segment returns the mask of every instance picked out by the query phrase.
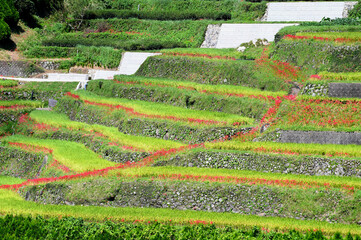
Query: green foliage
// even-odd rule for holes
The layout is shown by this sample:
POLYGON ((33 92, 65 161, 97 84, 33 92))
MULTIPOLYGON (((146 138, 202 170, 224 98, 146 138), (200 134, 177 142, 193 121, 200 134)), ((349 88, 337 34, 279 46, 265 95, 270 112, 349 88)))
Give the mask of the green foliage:
POLYGON ((181 226, 165 224, 161 224, 156 222, 135 224, 131 223, 114 223, 109 221, 102 223, 95 223, 87 222, 80 218, 64 218, 60 219, 56 218, 49 219, 45 219, 41 217, 31 217, 7 215, 0 219, 0 229, 5 239, 27 238, 42 239, 65 239, 70 237, 74 239, 146 239, 157 239, 161 240, 174 239, 194 239, 196 235, 198 239, 236 239, 234 240, 247 239, 251 240, 258 239, 276 239, 280 240, 287 239, 326 239, 321 232, 309 232, 305 234, 294 230, 281 233, 272 231, 268 233, 264 231, 261 231, 260 227, 253 227, 237 229, 228 226, 224 228, 219 228, 214 225, 191 225, 181 226))
POLYGON ((0 41, 4 40, 9 38, 11 34, 11 30, 9 26, 1 17, 0 15, 0 41))
POLYGON ((184 47, 184 45, 180 43, 176 42, 167 41, 145 40, 136 40, 121 42, 118 40, 101 39, 97 39, 67 38, 63 35, 64 39, 52 39, 43 41, 44 46, 74 47, 80 45, 96 47, 111 47, 119 49, 129 50, 152 50, 166 48, 184 47))
POLYGON ((282 28, 275 36, 275 42, 277 42, 281 40, 283 36, 290 34, 291 35, 295 35, 297 34, 302 35, 302 33, 307 32, 313 32, 317 33, 324 32, 340 32, 342 35, 342 32, 356 32, 356 33, 361 31, 361 27, 360 24, 348 25, 349 24, 341 25, 325 25, 327 24, 321 25, 317 23, 313 24, 296 26, 290 26, 282 28))
MULTIPOLYGON (((41 153, 30 153, 16 148, 4 146, 0 146, 0 163, 1 165, 0 170, 0 174, 5 176, 9 176, 27 179, 36 178, 40 173, 42 169, 41 166, 43 162, 45 155, 41 153)), ((0 183, 1 181, 1 175, 0 177, 0 183)))
MULTIPOLYGON (((361 82, 361 72, 347 72, 343 73, 327 72, 324 71, 317 74, 321 76, 322 80, 326 80, 328 82, 361 82)), ((316 81, 315 79, 314 81, 316 81)))
POLYGON ((185 80, 198 83, 215 85, 219 84, 230 85, 239 85, 247 87, 270 91, 284 91, 288 88, 288 84, 272 75, 268 76, 269 73, 264 71, 257 71, 255 63, 252 61, 240 61, 218 60, 213 60, 197 58, 181 57, 158 56, 148 58, 142 65, 137 72, 136 75, 140 76, 169 78, 175 80, 185 80))
POLYGON ((87 148, 83 145, 75 142, 71 142, 58 140, 38 139, 24 136, 20 135, 13 135, 1 139, 2 142, 14 142, 28 144, 35 146, 49 148, 53 150, 52 156, 61 163, 68 167, 72 170, 79 172, 88 171, 96 169, 100 169, 111 166, 115 166, 115 164, 111 162, 105 160, 101 158, 95 153, 87 148))
POLYGON ((109 9, 105 10, 95 10, 86 12, 84 18, 87 19, 96 19, 103 18, 101 19, 116 18, 126 19, 131 18, 143 19, 164 20, 180 20, 191 19, 195 20, 200 19, 226 20, 231 19, 231 13, 223 12, 215 12, 193 11, 147 11, 125 10, 120 10, 109 9))
POLYGON ((19 14, 14 5, 14 4, 13 0, 0 0, 0 19, 2 19, 3 17, 4 20, 9 26, 14 27, 16 26, 19 20, 19 14))
POLYGON ((267 8, 266 2, 264 1, 257 3, 245 2, 239 1, 235 3, 235 8, 232 13, 232 19, 238 19, 242 21, 249 21, 260 20, 263 16, 264 15, 267 8))
POLYGON ((305 69, 307 67, 306 72, 313 74, 319 71, 346 72, 354 72, 361 71, 361 44, 357 43, 350 46, 346 45, 339 45, 329 41, 325 42, 312 39, 304 39, 302 40, 283 40, 277 43, 275 48, 271 55, 273 59, 284 61, 294 65, 299 66, 305 69))
POLYGON ((18 83, 20 82, 13 80, 0 79, 0 88, 13 87, 18 86, 18 83))
MULTIPOLYGON (((102 96, 111 97, 120 97, 135 100, 141 100, 162 103, 197 110, 203 110, 224 112, 259 119, 265 114, 270 105, 266 101, 259 99, 244 97, 237 97, 227 96, 227 93, 235 93, 247 96, 247 94, 251 95, 266 94, 268 93, 277 95, 273 92, 253 91, 254 89, 243 88, 239 86, 234 86, 224 85, 220 86, 214 85, 208 85, 161 79, 121 76, 117 76, 116 79, 124 84, 111 81, 95 80, 88 83, 87 90, 102 96), (218 92, 225 95, 212 95, 200 93, 205 90, 211 92, 218 92), (99 81, 103 82, 102 89, 99 88, 99 81), (187 90, 181 88, 189 88, 198 90, 187 90), (127 82, 134 82, 134 84, 127 84, 127 82)), ((279 95, 286 94, 281 92, 279 95)))
POLYGON ((359 0, 357 4, 353 7, 354 8, 350 10, 348 14, 349 18, 356 19, 358 19, 361 23, 361 1, 359 0))

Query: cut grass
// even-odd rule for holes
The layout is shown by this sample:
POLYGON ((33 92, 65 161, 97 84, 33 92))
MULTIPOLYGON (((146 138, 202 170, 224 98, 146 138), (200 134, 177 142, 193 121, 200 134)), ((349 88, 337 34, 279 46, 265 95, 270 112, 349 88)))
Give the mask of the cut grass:
POLYGON ((312 144, 290 143, 264 142, 243 142, 235 140, 229 141, 210 143, 205 143, 206 148, 211 149, 235 150, 242 151, 252 151, 260 149, 271 152, 273 151, 284 152, 290 152, 294 153, 307 155, 326 156, 332 155, 341 156, 346 154, 350 157, 361 157, 361 145, 347 145, 325 144, 312 144))
POLYGON ((229 114, 220 112, 200 111, 158 103, 155 103, 136 100, 131 100, 119 98, 105 98, 86 91, 77 91, 76 94, 79 95, 81 100, 85 100, 100 103, 114 105, 112 106, 120 105, 125 107, 134 109, 134 112, 137 112, 143 114, 158 116, 166 118, 169 117, 174 117, 187 120, 187 119, 204 120, 209 121, 226 122, 229 126, 239 122, 239 125, 250 125, 254 123, 254 119, 243 117, 233 114, 229 114))
POLYGON ((38 101, 31 101, 21 100, 5 101, 1 101, 0 99, 0 106, 8 107, 16 105, 21 106, 34 107, 34 108, 38 107, 42 107, 44 104, 42 102, 38 101))
POLYGON ((8 185, 19 184, 25 181, 23 180, 25 179, 22 179, 14 177, 6 176, 1 176, 0 174, 0 186, 3 185, 8 185))
POLYGON ((83 145, 78 143, 58 140, 50 140, 38 139, 24 136, 20 135, 12 135, 14 136, 9 136, 2 139, 3 142, 14 142, 49 148, 53 150, 53 158, 57 160, 64 165, 77 172, 81 172, 113 166, 117 165, 116 164, 100 158, 97 154, 88 149, 83 145))
POLYGON ((158 150, 165 149, 177 148, 185 145, 181 143, 169 140, 166 140, 149 137, 136 136, 124 134, 118 131, 117 127, 108 127, 100 125, 94 124, 92 125, 80 122, 72 121, 64 114, 57 113, 52 111, 34 111, 30 113, 30 118, 36 121, 36 122, 48 124, 55 127, 63 127, 75 130, 80 130, 89 132, 93 131, 98 132, 106 136, 112 141, 119 143, 123 145, 130 146, 149 152, 154 152, 158 150))
POLYGON ((164 167, 154 167, 132 168, 122 169, 118 175, 121 176, 146 177, 156 177, 164 175, 188 175, 199 176, 222 177, 231 177, 255 179, 262 179, 274 181, 278 181, 287 180, 291 182, 293 180, 307 184, 315 183, 319 185, 334 188, 342 188, 345 186, 352 187, 356 190, 361 190, 361 183, 360 178, 354 177, 323 176, 311 176, 291 174, 273 173, 267 173, 252 171, 243 170, 223 169, 202 168, 192 167, 186 167, 166 166, 164 167))
POLYGON ((237 94, 246 96, 263 96, 265 97, 270 96, 274 97, 287 95, 287 92, 283 91, 275 92, 267 91, 263 91, 258 89, 240 86, 239 85, 235 86, 225 85, 216 85, 202 84, 185 81, 179 81, 167 79, 142 77, 132 76, 119 75, 114 78, 121 82, 128 83, 126 82, 133 83, 143 85, 151 84, 153 86, 163 86, 179 88, 186 88, 193 89, 199 92, 203 92, 225 94, 225 95, 230 94, 237 94))
POLYGON ((321 79, 324 80, 328 82, 357 82, 357 83, 361 82, 361 72, 344 72, 340 73, 328 72, 323 71, 318 74, 319 75, 323 78, 321 79))
POLYGON ((272 230, 285 230, 296 229, 300 231, 318 230, 322 230, 323 233, 331 235, 338 232, 344 235, 349 233, 354 234, 361 234, 361 229, 358 225, 332 224, 324 222, 310 220, 310 221, 299 220, 287 218, 267 217, 262 217, 251 215, 244 215, 232 213, 225 213, 203 212, 199 211, 146 208, 118 208, 108 207, 86 206, 46 205, 30 202, 24 200, 14 192, 7 190, 0 190, 0 213, 4 215, 8 214, 19 215, 30 215, 34 217, 40 215, 47 217, 61 217, 70 216, 78 218, 79 217, 89 221, 102 221, 106 220, 134 222, 135 220, 147 222, 156 220, 161 223, 188 224, 190 220, 200 220, 213 223, 217 226, 229 226, 243 228, 250 228, 257 226, 272 230))

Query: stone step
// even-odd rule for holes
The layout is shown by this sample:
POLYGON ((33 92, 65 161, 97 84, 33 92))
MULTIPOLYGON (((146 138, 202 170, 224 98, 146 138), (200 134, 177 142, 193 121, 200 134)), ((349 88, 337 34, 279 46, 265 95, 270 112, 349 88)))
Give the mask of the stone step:
POLYGON ((266 14, 264 18, 265 21, 294 21, 298 22, 303 21, 320 21, 324 17, 333 19, 347 17, 347 10, 351 8, 356 2, 272 2, 267 4, 268 6, 266 14))
POLYGON ((270 42, 270 41, 274 41, 274 37, 277 32, 284 27, 288 26, 297 25, 295 24, 281 24, 275 23, 277 24, 222 24, 217 43, 216 48, 237 48, 240 44, 245 43, 259 39, 265 39, 270 42))

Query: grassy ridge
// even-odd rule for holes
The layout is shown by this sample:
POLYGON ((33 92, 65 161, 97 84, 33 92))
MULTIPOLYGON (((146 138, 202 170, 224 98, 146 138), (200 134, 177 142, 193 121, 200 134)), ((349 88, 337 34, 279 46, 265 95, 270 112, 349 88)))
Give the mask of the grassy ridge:
POLYGON ((0 88, 2 87, 4 88, 9 87, 13 87, 18 86, 18 81, 13 80, 9 80, 3 79, 0 78, 0 88))
POLYGON ((339 232, 345 235, 350 232, 352 234, 361 234, 361 230, 358 225, 332 224, 326 222, 314 221, 306 221, 273 217, 262 217, 250 215, 244 215, 229 213, 217 213, 194 211, 185 210, 185 211, 165 209, 143 208, 115 208, 88 206, 89 207, 58 205, 43 205, 32 202, 28 202, 24 200, 14 192, 6 190, 0 190, 0 208, 2 214, 30 215, 33 216, 40 215, 48 217, 71 216, 84 218, 85 220, 100 221, 107 219, 120 222, 123 218, 125 221, 134 222, 135 220, 152 221, 156 220, 161 223, 170 221, 176 224, 184 224, 195 219, 209 222, 213 222, 217 226, 224 226, 228 225, 234 227, 242 227, 249 228, 255 226, 260 226, 269 229, 274 229, 285 230, 296 229, 300 231, 306 231, 316 229, 320 229, 326 234, 332 234, 339 232))
POLYGON ((7 176, 0 176, 0 186, 2 185, 6 185, 19 184, 23 182, 25 180, 23 179, 7 176))
POLYGON ((9 136, 2 139, 3 142, 14 142, 27 144, 35 146, 44 147, 49 148, 53 150, 53 157, 61 163, 68 167, 72 170, 79 172, 90 170, 99 169, 116 165, 116 164, 100 158, 93 152, 85 147, 84 145, 78 143, 56 140, 49 140, 39 139, 18 135, 12 135, 14 136, 9 136))
POLYGON ((39 101, 33 101, 21 100, 5 101, 1 101, 0 99, 0 106, 8 107, 16 105, 21 106, 33 107, 34 108, 44 106, 42 105, 44 104, 39 101))
POLYGON ((128 82, 132 83, 139 84, 166 86, 180 88, 184 87, 185 88, 193 89, 199 92, 205 91, 210 93, 231 94, 237 94, 247 96, 263 96, 265 97, 270 96, 274 97, 287 95, 287 92, 283 91, 276 92, 266 91, 262 91, 258 89, 240 86, 234 85, 236 86, 224 85, 214 85, 195 83, 190 82, 186 81, 177 81, 168 79, 156 78, 151 78, 132 76, 119 75, 114 78, 121 82, 127 83, 128 82))
MULTIPOLYGON (((167 176, 171 179, 173 175, 195 176, 218 177, 223 177, 227 183, 227 177, 246 178, 253 180, 258 179, 276 181, 280 181, 287 180, 291 182, 293 180, 307 184, 316 184, 333 188, 339 188, 341 189, 345 186, 354 187, 355 190, 361 190, 361 183, 359 177, 348 177, 326 176, 311 176, 291 174, 273 173, 268 173, 252 171, 243 170, 221 169, 202 168, 192 167, 185 167, 168 166, 164 167, 154 167, 132 168, 124 169, 117 173, 118 176, 150 177, 149 178, 161 176, 167 176)), ((224 180, 219 178, 219 181, 224 180)))
POLYGON ((205 143, 206 148, 213 149, 235 150, 242 151, 248 151, 259 150, 267 152, 273 152, 271 151, 280 152, 288 152, 294 154, 299 154, 325 156, 331 155, 334 156, 342 156, 346 154, 351 157, 361 157, 361 145, 345 145, 323 144, 305 144, 287 143, 265 142, 242 142, 237 140, 212 143, 205 143))
POLYGON ((361 72, 348 72, 342 73, 326 72, 325 71, 318 73, 319 77, 320 75, 323 81, 324 80, 328 82, 361 82, 361 72))
POLYGON ((164 117, 172 116, 183 119, 197 119, 209 121, 227 122, 228 125, 232 125, 235 123, 239 123, 242 125, 246 125, 253 124, 254 120, 250 118, 238 116, 238 115, 219 112, 200 111, 167 105, 166 104, 146 102, 145 101, 131 100, 119 98, 106 98, 87 92, 83 91, 79 92, 79 91, 75 93, 80 96, 80 99, 85 100, 92 101, 97 103, 101 103, 113 105, 119 105, 134 109, 134 111, 142 114, 153 115, 164 117))
POLYGON ((135 136, 124 134, 118 131, 117 127, 108 127, 96 124, 92 125, 80 122, 72 121, 64 114, 54 112, 38 111, 34 111, 30 113, 30 118, 40 123, 45 123, 57 127, 62 127, 69 128, 75 130, 81 130, 89 132, 95 131, 100 133, 104 135, 113 141, 125 145, 135 147, 135 148, 153 152, 158 150, 165 149, 177 148, 183 146, 183 144, 173 141, 154 138, 149 137, 135 136))

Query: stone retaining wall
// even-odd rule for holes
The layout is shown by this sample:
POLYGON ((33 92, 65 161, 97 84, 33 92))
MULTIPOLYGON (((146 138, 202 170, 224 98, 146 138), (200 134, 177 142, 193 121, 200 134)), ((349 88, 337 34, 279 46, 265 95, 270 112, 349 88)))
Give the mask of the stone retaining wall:
POLYGON ((328 86, 328 95, 329 97, 348 98, 361 98, 361 83, 330 83, 328 86))
POLYGON ((0 75, 5 76, 23 77, 27 77, 38 74, 43 72, 44 71, 35 65, 27 62, 21 61, 0 61, 0 75))
POLYGON ((361 145, 361 132, 344 132, 322 131, 293 131, 287 130, 289 131, 281 131, 279 142, 290 143, 307 143, 330 144, 335 144, 348 145, 350 144, 361 145))
POLYGON ((301 95, 320 96, 324 96, 340 98, 361 98, 361 83, 339 83, 334 82, 332 83, 310 83, 306 84, 304 88, 303 87, 301 95))

